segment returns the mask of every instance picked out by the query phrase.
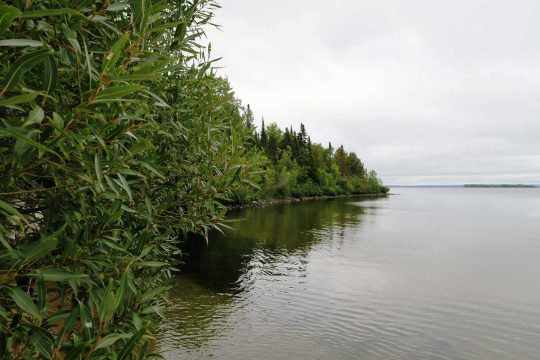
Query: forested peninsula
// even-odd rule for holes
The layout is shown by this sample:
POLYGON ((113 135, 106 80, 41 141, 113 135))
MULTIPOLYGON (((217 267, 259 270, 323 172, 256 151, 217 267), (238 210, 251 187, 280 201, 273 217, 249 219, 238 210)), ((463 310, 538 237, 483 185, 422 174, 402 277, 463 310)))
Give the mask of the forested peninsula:
POLYGON ((367 170, 357 155, 336 147, 313 144, 304 127, 280 129, 275 123, 255 127, 252 111, 236 98, 227 80, 218 76, 205 34, 219 5, 212 0, 146 1, 3 1, 0 6, 0 246, 0 359, 103 359, 136 359, 156 358, 154 333, 180 253, 178 244, 188 233, 207 235, 210 230, 221 229, 229 205, 255 199, 387 192, 375 173, 367 170))
POLYGON ((303 123, 297 132, 292 127, 281 130, 275 122, 266 126, 263 119, 259 132, 255 129, 253 115, 249 104, 243 114, 245 127, 249 133, 246 143, 248 158, 256 159, 257 169, 251 172, 248 182, 254 186, 237 189, 236 198, 241 202, 256 199, 268 199, 297 198, 320 196, 365 194, 379 194, 388 192, 388 188, 383 186, 375 171, 368 171, 357 155, 353 152, 347 152, 342 145, 336 149, 329 143, 327 147, 320 144, 313 144, 303 123))

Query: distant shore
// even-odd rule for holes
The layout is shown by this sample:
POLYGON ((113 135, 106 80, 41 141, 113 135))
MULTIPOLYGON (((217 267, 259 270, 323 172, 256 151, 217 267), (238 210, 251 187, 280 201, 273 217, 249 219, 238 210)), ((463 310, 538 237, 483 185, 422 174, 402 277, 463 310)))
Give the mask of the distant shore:
POLYGON ((463 185, 386 185, 387 187, 392 188, 540 188, 540 185, 520 184, 465 184, 463 185))
POLYGON ((536 188, 539 186, 534 185, 518 184, 466 184, 462 187, 467 188, 536 188))

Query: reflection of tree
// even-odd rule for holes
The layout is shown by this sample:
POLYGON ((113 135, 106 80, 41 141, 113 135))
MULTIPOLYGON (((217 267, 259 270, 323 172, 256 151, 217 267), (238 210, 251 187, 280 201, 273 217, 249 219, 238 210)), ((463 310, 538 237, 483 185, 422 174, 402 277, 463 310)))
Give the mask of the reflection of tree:
POLYGON ((260 279, 269 279, 274 282, 292 276, 303 276, 308 262, 307 255, 315 245, 331 241, 334 236, 346 228, 356 226, 360 223, 363 208, 343 200, 315 201, 244 210, 230 215, 234 231, 229 231, 224 235, 213 233, 207 245, 203 238, 189 238, 183 246, 185 264, 182 274, 176 278, 174 286, 170 292, 171 306, 165 310, 166 319, 163 323, 159 336, 162 350, 172 358, 183 358, 187 355, 197 359, 208 353, 209 341, 226 335, 231 324, 230 317, 246 298, 247 291, 260 279))
POLYGON ((246 286, 242 281, 251 281, 260 271, 273 272, 283 265, 285 269, 296 268, 300 271, 305 267, 305 257, 313 246, 332 237, 335 231, 359 224, 364 209, 343 200, 311 201, 296 204, 288 204, 252 209, 248 209, 230 215, 230 219, 236 221, 231 223, 235 231, 228 231, 225 236, 213 233, 208 244, 199 238, 188 240, 184 250, 188 254, 184 259, 186 263, 185 271, 194 273, 201 282, 214 289, 240 290, 246 286))

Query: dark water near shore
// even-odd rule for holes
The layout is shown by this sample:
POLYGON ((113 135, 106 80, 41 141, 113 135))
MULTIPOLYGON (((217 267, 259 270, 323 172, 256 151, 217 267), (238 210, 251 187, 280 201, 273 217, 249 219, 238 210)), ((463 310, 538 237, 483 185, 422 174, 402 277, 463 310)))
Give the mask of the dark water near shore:
POLYGON ((246 220, 233 223, 237 231, 211 239, 209 246, 194 246, 185 272, 177 277, 170 295, 171 301, 159 333, 160 347, 168 359, 413 359, 540 359, 540 189, 397 189, 392 190, 396 195, 381 199, 347 199, 308 202, 245 210, 232 217, 246 220))

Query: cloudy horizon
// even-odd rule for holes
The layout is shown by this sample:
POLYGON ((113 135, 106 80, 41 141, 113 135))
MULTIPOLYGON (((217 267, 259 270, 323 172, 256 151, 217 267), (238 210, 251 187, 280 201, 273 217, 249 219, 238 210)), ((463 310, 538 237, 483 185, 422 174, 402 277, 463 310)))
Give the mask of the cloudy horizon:
POLYGON ((540 110, 540 24, 535 20, 540 4, 533 1, 465 1, 449 2, 420 0, 375 2, 344 0, 249 1, 225 0, 215 19, 222 29, 208 31, 214 57, 222 57, 220 74, 228 77, 238 97, 246 104, 250 104, 259 123, 263 115, 266 121, 297 128, 303 122, 314 142, 342 145, 348 150, 356 152, 370 169, 375 169, 387 184, 540 183, 540 122, 537 118, 540 110))

